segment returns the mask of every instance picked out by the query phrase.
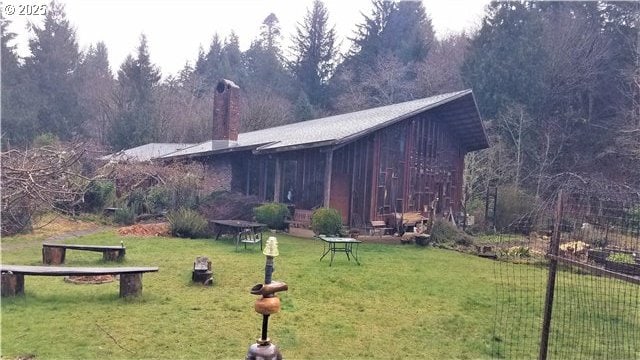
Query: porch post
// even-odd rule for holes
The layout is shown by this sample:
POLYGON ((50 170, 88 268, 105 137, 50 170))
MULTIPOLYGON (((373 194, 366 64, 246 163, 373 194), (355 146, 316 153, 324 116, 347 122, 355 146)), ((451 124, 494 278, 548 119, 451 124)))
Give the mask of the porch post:
POLYGON ((325 162, 324 181, 324 207, 330 207, 330 193, 332 173, 332 166, 333 150, 329 150, 326 154, 325 162))
POLYGON ((281 192, 281 163, 280 159, 276 157, 275 161, 274 190, 274 202, 278 203, 281 202, 280 196, 281 192))

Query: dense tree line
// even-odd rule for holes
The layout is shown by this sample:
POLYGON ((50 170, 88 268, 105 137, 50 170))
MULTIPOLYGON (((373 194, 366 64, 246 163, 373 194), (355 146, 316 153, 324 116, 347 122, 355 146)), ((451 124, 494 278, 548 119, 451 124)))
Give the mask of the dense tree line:
POLYGON ((500 2, 489 4, 480 29, 474 34, 457 34, 438 40, 422 2, 373 0, 354 30, 347 53, 339 53, 339 42, 326 7, 320 0, 315 0, 291 35, 292 47, 283 49, 283 36, 276 13, 268 15, 261 25, 261 32, 245 52, 240 49, 238 36, 232 32, 226 36, 212 34, 211 42, 177 74, 162 77, 149 52, 146 37, 141 34, 138 49, 113 71, 105 44, 99 42, 80 52, 73 27, 60 4, 52 3, 42 25, 31 27, 30 56, 20 59, 13 45, 14 34, 7 31, 7 19, 2 19, 2 150, 28 146, 44 134, 62 140, 86 139, 109 150, 118 150, 152 142, 199 142, 210 138, 213 89, 220 77, 234 80, 242 88, 242 127, 246 131, 333 114, 394 103, 472 87, 493 148, 469 156, 467 180, 472 194, 481 194, 492 179, 540 197, 564 177, 604 179, 640 188, 640 39, 638 33, 640 5, 634 2, 500 2))

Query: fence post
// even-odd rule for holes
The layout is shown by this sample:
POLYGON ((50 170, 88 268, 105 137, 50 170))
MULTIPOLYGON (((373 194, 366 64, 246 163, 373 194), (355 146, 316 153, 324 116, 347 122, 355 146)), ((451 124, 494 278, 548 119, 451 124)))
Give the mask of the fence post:
POLYGON ((547 360, 548 344, 554 295, 557 267, 558 262, 557 258, 560 240, 560 233, 563 210, 563 192, 561 189, 558 193, 554 223, 554 227, 549 250, 548 253, 550 262, 549 263, 549 268, 544 308, 543 321, 541 335, 539 354, 539 360, 547 360))

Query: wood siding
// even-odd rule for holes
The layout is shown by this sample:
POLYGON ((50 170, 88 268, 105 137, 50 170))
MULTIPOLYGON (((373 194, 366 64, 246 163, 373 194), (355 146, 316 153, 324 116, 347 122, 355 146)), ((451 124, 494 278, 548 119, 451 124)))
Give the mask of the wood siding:
POLYGON ((373 220, 385 220, 397 213, 419 212, 428 217, 434 209, 439 215, 457 214, 461 208, 464 159, 465 153, 447 124, 440 117, 422 113, 368 135, 358 140, 336 148, 312 148, 267 155, 244 154, 242 165, 234 167, 234 177, 240 167, 244 179, 233 184, 241 184, 245 193, 259 196, 262 200, 271 201, 280 193, 280 202, 291 203, 300 209, 313 209, 325 205, 325 194, 329 194, 329 205, 341 211, 344 223, 352 227, 364 228, 373 220), (331 172, 331 183, 325 187, 327 152, 332 150, 331 172), (276 180, 276 158, 280 165, 280 179, 276 180), (290 191, 293 199, 287 199, 290 191))

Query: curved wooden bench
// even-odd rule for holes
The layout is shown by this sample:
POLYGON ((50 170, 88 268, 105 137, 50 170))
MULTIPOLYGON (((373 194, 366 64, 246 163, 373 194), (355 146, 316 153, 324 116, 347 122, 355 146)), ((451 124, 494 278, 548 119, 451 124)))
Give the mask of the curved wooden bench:
POLYGON ((61 244, 43 243, 42 254, 43 260, 43 264, 56 265, 65 263, 66 249, 102 252, 104 261, 120 261, 125 257, 126 249, 124 246, 109 246, 87 245, 61 244))
POLYGON ((24 275, 37 276, 86 276, 109 275, 120 275, 120 297, 137 296, 141 294, 142 288, 142 274, 146 272, 156 272, 160 269, 157 267, 65 267, 43 266, 11 265, 0 265, 1 281, 1 297, 9 296, 24 295, 24 275))

